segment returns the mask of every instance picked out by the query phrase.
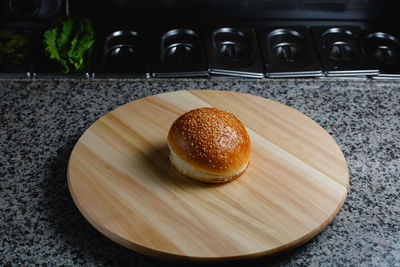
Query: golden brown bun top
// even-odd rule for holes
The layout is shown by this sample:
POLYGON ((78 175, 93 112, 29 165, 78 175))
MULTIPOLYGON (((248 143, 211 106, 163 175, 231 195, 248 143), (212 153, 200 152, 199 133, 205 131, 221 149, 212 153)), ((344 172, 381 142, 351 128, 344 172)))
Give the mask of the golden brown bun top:
POLYGON ((232 114, 228 112, 214 108, 200 108, 189 111, 178 118, 172 125, 169 131, 168 138, 169 145, 179 157, 194 167, 203 169, 208 172, 220 175, 228 174, 237 169, 241 168, 248 162, 250 151, 250 142, 248 133, 242 123, 232 114))

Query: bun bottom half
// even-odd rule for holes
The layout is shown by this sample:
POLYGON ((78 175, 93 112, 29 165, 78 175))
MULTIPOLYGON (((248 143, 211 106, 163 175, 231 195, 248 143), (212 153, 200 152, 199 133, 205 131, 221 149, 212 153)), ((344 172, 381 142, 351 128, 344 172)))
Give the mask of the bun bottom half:
POLYGON ((248 166, 248 162, 238 170, 234 173, 230 173, 229 175, 222 175, 214 174, 197 169, 187 163, 176 155, 174 151, 170 148, 169 160, 172 166, 180 173, 189 178, 204 182, 211 183, 223 183, 231 181, 236 179, 244 173, 248 166))

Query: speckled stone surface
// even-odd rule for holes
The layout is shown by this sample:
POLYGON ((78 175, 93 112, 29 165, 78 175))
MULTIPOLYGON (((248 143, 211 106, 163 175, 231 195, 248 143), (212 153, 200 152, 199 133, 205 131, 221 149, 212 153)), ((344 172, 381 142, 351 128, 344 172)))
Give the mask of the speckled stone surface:
POLYGON ((242 80, 232 79, 210 80, 206 79, 152 80, 31 80, 0 79, 0 266, 61 266, 165 266, 166 262, 140 255, 118 245, 104 237, 85 220, 74 205, 69 194, 66 176, 68 158, 77 139, 94 121, 109 111, 125 103, 146 96, 168 91, 188 89, 218 89, 239 91, 273 99, 296 109, 312 118, 333 136, 345 154, 350 172, 350 188, 344 206, 328 227, 307 243, 273 259, 265 257, 243 262, 237 262, 232 265, 279 266, 400 266, 400 81, 302 80, 242 80))

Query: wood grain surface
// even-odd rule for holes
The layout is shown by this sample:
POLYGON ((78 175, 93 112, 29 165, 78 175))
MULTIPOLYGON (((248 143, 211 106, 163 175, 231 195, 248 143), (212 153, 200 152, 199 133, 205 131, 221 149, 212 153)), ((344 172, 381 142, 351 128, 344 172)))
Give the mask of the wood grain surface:
POLYGON ((308 117, 295 110, 277 102, 251 95, 225 91, 207 90, 191 90, 156 95, 140 99, 122 106, 100 118, 80 137, 71 154, 67 171, 69 189, 75 203, 85 218, 103 234, 121 245, 143 254, 164 258, 199 260, 220 260, 253 257, 283 252, 308 240, 325 228, 339 211, 346 197, 349 180, 348 169, 342 152, 332 137, 321 127, 308 117), (241 177, 234 181, 222 184, 207 184, 183 177, 170 164, 168 158, 167 136, 169 128, 175 119, 186 111, 203 106, 210 106, 230 111, 241 120, 249 132, 252 148, 249 167, 241 177))

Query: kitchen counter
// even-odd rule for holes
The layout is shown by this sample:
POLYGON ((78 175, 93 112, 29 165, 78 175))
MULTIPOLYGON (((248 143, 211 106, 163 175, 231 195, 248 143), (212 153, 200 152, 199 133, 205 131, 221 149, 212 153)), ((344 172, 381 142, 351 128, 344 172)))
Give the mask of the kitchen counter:
POLYGON ((213 79, 87 80, 64 79, 0 79, 0 247, 0 265, 48 266, 165 266, 166 262, 135 253, 107 239, 90 225, 77 210, 69 194, 66 175, 67 162, 75 142, 92 123, 106 113, 123 104, 142 97, 169 91, 188 89, 207 89, 239 91, 269 98, 280 102, 298 110, 315 120, 333 136, 345 155, 350 173, 350 183, 348 195, 343 207, 327 228, 308 242, 284 254, 271 258, 264 257, 237 263, 251 265, 289 265, 320 266, 361 265, 400 266, 400 81, 298 79, 276 80, 213 79))

